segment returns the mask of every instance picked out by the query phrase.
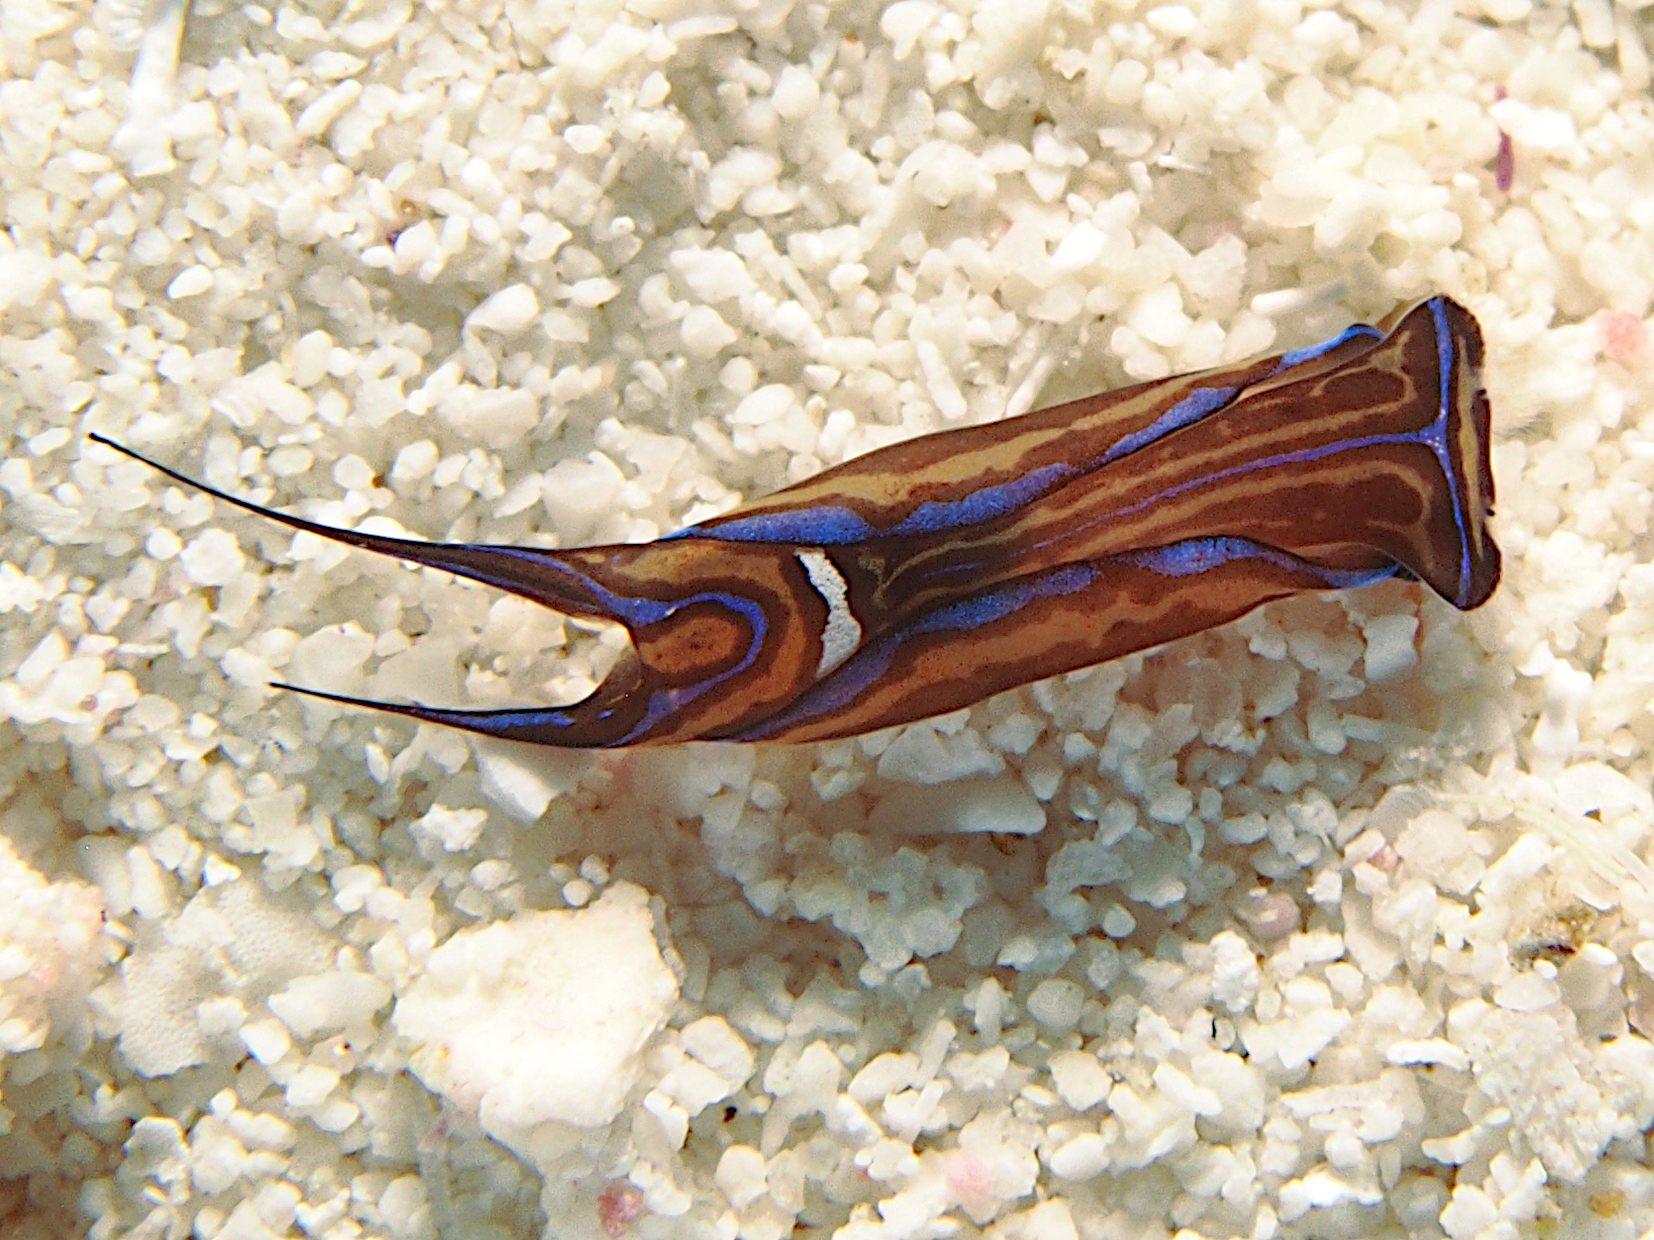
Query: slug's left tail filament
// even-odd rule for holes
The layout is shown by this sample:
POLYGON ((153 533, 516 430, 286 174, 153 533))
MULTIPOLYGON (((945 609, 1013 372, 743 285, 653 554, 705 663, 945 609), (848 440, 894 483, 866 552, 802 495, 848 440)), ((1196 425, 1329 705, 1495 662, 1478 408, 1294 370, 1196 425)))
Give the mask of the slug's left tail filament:
POLYGON ((576 574, 560 573, 554 568, 558 555, 525 548, 449 543, 434 543, 328 526, 267 508, 227 493, 166 466, 100 434, 92 433, 89 438, 149 467, 182 484, 245 511, 322 538, 442 570, 507 590, 567 614, 624 622, 624 618, 582 585, 576 574))

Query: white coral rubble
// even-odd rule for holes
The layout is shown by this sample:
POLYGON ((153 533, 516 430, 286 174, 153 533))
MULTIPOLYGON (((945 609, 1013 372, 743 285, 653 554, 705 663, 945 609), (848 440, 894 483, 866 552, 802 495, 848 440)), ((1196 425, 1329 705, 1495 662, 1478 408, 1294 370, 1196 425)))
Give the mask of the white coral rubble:
POLYGON ((800 1229, 860 1240, 1366 1235, 1644 1234, 1654 1223, 1647 1154, 1653 1025, 1654 581, 1647 538, 1654 483, 1654 221, 1645 16, 1636 4, 1075 4, 904 0, 884 7, 675 1, 197 6, 182 43, 183 3, 0 3, 0 436, 0 1199, 41 1211, 22 1224, 115 1237, 589 1235, 778 1240, 800 1229), (926 723, 830 744, 587 755, 531 750, 278 692, 271 682, 483 708, 580 699, 626 655, 623 633, 256 521, 86 441, 99 429, 234 493, 321 521, 425 538, 561 547, 652 539, 883 445, 1120 385, 1308 344, 1432 291, 1464 300, 1486 331, 1505 580, 1491 605, 1465 617, 1406 583, 1281 603, 1186 642, 1038 684, 926 723))

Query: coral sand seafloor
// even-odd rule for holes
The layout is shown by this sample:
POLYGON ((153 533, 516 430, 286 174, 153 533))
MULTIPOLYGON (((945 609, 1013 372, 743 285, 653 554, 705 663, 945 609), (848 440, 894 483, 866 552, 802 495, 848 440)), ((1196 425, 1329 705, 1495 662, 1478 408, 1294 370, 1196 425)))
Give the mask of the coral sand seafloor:
POLYGON ((535 1234, 778 1239, 798 1227, 861 1240, 1282 1236, 1633 1237, 1654 1224, 1645 1134, 1654 1108, 1654 877, 1642 860, 1654 738, 1649 341, 1654 150, 1644 8, 1601 1, 1112 3, 543 3, 195 5, 9 0, 0 9, 0 428, 0 1230, 18 1237, 521 1237, 535 1234), (567 546, 651 538, 896 439, 1311 341, 1435 291, 1470 306, 1486 331, 1505 580, 1489 606, 1464 616, 1405 582, 1274 605, 1224 629, 891 733, 831 744, 583 755, 524 750, 271 690, 268 681, 470 707, 578 699, 615 661, 617 634, 235 513, 85 440, 98 430, 234 493, 322 521, 441 539, 567 546))

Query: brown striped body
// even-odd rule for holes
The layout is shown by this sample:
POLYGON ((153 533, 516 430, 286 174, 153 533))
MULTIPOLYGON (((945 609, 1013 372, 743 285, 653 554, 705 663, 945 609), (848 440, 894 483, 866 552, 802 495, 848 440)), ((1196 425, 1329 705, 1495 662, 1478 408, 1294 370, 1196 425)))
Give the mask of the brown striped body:
POLYGON ((1484 526, 1493 501, 1479 331, 1468 311, 1437 297, 1377 328, 1357 327, 1317 348, 1128 388, 998 423, 934 435, 879 451, 656 543, 557 551, 421 543, 331 529, 221 498, 323 536, 482 580, 569 613, 619 621, 631 632, 635 653, 586 701, 572 706, 483 712, 341 700, 516 739, 581 748, 705 739, 798 741, 850 735, 959 708, 1005 688, 1124 654, 1226 622, 1273 598, 1410 574, 1462 609, 1480 605, 1498 582, 1499 555, 1484 526))

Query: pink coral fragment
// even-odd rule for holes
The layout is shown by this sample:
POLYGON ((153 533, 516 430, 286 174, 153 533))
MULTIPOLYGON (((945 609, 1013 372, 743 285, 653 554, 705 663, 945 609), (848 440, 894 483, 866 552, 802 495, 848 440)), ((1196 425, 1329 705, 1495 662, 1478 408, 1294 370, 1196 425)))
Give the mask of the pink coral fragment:
MULTIPOLYGON (((1495 185, 1501 193, 1509 193, 1514 183, 1515 173, 1515 153, 1513 141, 1508 133, 1501 129, 1499 133, 1499 142, 1495 166, 1495 185)), ((1507 97, 1504 86, 1498 86, 1496 90, 1495 99, 1501 101, 1507 97)))
POLYGON ((620 1183, 607 1186, 599 1197, 597 1206, 600 1225, 606 1235, 615 1240, 624 1234, 629 1225, 644 1214, 644 1202, 642 1193, 631 1184, 620 1183))
POLYGON ((1368 864, 1383 873, 1388 874, 1393 872, 1399 863, 1399 858, 1395 851, 1389 844, 1386 844, 1368 859, 1368 864))
POLYGON ((1249 891, 1242 899, 1236 913, 1258 938, 1265 941, 1277 940, 1301 929, 1301 915, 1297 905, 1290 896, 1283 892, 1273 891, 1260 887, 1249 891))
POLYGON ((1611 360, 1626 365, 1631 365, 1641 360, 1647 350, 1648 332, 1645 322, 1626 311, 1603 311, 1599 316, 1603 352, 1611 360))
POLYGON ((978 1154, 967 1150, 955 1150, 947 1155, 945 1176, 947 1184, 956 1200, 967 1205, 981 1205, 993 1197, 994 1178, 992 1166, 978 1154))

